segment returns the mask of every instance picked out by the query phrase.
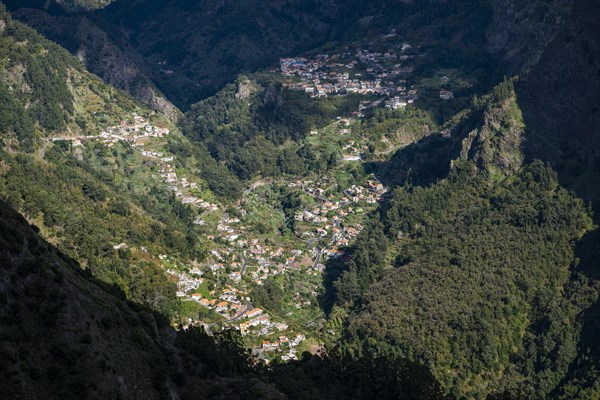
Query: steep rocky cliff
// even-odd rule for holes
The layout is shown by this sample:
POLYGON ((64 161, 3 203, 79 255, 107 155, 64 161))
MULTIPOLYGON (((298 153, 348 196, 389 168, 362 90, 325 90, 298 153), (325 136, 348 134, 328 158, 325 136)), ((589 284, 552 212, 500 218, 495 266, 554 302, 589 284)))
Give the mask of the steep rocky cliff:
POLYGON ((532 1, 508 0, 495 0, 491 2, 493 13, 493 18, 486 31, 487 44, 488 52, 501 59, 507 71, 507 75, 526 72, 537 63, 548 45, 552 42, 562 29, 570 24, 570 15, 574 0, 532 1))
POLYGON ((111 33, 111 29, 102 29, 94 18, 85 14, 68 14, 63 12, 53 13, 43 9, 27 8, 20 8, 15 12, 14 17, 25 21, 39 32, 52 40, 60 43, 79 58, 86 68, 100 77, 108 84, 125 91, 142 103, 150 108, 160 112, 173 121, 179 117, 180 111, 165 97, 148 76, 149 68, 141 56, 130 46, 124 41, 116 40, 119 36, 111 33))
POLYGON ((512 81, 505 81, 496 88, 492 94, 483 99, 487 104, 483 106, 481 125, 473 129, 463 141, 463 146, 459 159, 473 161, 477 167, 491 177, 504 176, 517 172, 523 164, 523 153, 522 146, 525 127, 521 111, 517 102, 512 81))
POLYGON ((494 0, 494 18, 487 30, 488 48, 505 66, 506 75, 520 74, 522 79, 516 87, 518 103, 521 108, 526 129, 524 151, 528 159, 540 158, 551 162, 558 172, 561 182, 585 198, 597 204, 600 200, 600 130, 600 108, 598 104, 600 93, 600 24, 600 3, 593 1, 556 0, 548 2, 525 2, 514 0, 494 0))

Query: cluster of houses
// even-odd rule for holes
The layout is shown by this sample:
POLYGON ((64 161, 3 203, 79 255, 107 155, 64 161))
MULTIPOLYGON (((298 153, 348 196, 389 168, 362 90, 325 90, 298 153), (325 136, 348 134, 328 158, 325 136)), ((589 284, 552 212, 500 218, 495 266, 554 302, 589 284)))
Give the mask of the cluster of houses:
POLYGON ((206 201, 190 194, 190 189, 197 189, 199 185, 195 182, 188 182, 187 178, 178 176, 175 169, 174 162, 174 157, 163 151, 155 150, 149 150, 145 148, 150 138, 162 138, 166 136, 170 133, 169 129, 156 127, 147 122, 144 118, 134 113, 130 120, 123 120, 117 125, 106 128, 96 136, 59 137, 51 138, 52 141, 66 140, 71 142, 73 146, 81 146, 83 141, 90 140, 97 140, 109 147, 121 140, 128 142, 139 149, 142 156, 151 160, 159 165, 159 175, 163 182, 168 184, 170 189, 174 192, 175 196, 184 204, 188 204, 206 211, 214 211, 218 209, 218 205, 206 201))
MULTIPOLYGON (((205 211, 215 211, 220 208, 217 204, 211 203, 190 193, 190 189, 197 189, 199 185, 195 182, 189 182, 187 178, 178 176, 176 172, 175 167, 172 162, 174 161, 174 157, 164 157, 154 160, 160 163, 159 174, 165 184, 166 182, 175 195, 183 204, 187 204, 193 207, 201 209, 205 211)), ((143 153, 141 154, 151 158, 158 158, 148 152, 143 153)), ((202 224, 202 219, 197 219, 195 224, 202 224)))
MULTIPOLYGON (((344 197, 337 197, 333 195, 326 196, 326 192, 317 181, 302 181, 290 183, 290 187, 298 187, 317 201, 317 206, 297 212, 294 217, 296 221, 304 223, 302 236, 308 238, 330 238, 329 245, 321 255, 334 258, 344 255, 340 248, 350 245, 351 240, 355 238, 363 228, 361 224, 356 223, 352 225, 348 223, 348 218, 356 214, 364 214, 363 205, 374 204, 381 200, 386 191, 385 187, 374 177, 369 179, 362 185, 354 185, 344 191, 344 197)), ((313 268, 320 269, 323 265, 314 264, 313 268)))
POLYGON ((109 146, 120 140, 128 141, 135 146, 143 146, 146 140, 153 137, 163 137, 169 134, 169 129, 156 127, 146 122, 143 117, 133 114, 131 120, 123 120, 117 125, 108 128, 100 132, 100 137, 103 138, 105 143, 109 146))
MULTIPOLYGON (((209 239, 222 239, 217 243, 217 248, 213 249, 207 262, 190 266, 176 265, 165 270, 177 284, 177 296, 185 300, 194 301, 223 317, 227 325, 240 329, 243 334, 266 335, 287 330, 289 326, 282 322, 273 322, 268 314, 261 309, 253 306, 251 300, 245 292, 245 284, 241 280, 242 274, 247 273, 256 284, 261 284, 270 276, 284 273, 288 269, 300 269, 302 265, 312 265, 312 260, 299 249, 285 249, 280 246, 268 246, 255 239, 247 227, 242 226, 240 218, 228 216, 226 212, 216 226, 214 234, 207 237, 209 239), (208 270, 220 275, 220 281, 211 283, 216 287, 205 297, 197 291, 205 281, 204 273, 208 270), (247 265, 252 267, 246 272, 247 265)), ((151 150, 145 147, 142 138, 162 137, 169 132, 148 125, 140 117, 133 115, 133 122, 122 122, 119 126, 108 128, 95 139, 106 140, 108 145, 113 140, 127 140, 140 149, 140 154, 158 166, 158 175, 162 181, 166 183, 180 201, 205 211, 216 211, 220 209, 219 205, 210 203, 192 194, 197 192, 198 184, 178 175, 174 163, 174 156, 153 146, 151 150)), ((165 255, 159 255, 160 260, 170 265, 175 262, 165 255)), ((204 218, 198 217, 194 223, 200 225, 205 224, 204 218)), ((288 340, 292 345, 287 350, 293 350, 296 344, 295 340, 288 340)), ((126 248, 126 243, 113 246, 117 249, 126 248)))
MULTIPOLYGON (((194 301, 221 316, 225 325, 239 329, 243 335, 270 337, 279 334, 279 340, 265 341, 254 349, 263 352, 275 351, 283 354, 281 359, 294 359, 298 343, 306 339, 303 334, 289 333, 289 326, 285 322, 274 321, 266 311, 253 305, 248 290, 248 281, 261 286, 268 278, 292 271, 297 271, 318 276, 324 268, 323 263, 325 258, 344 256, 341 248, 349 245, 363 227, 358 223, 348 224, 348 218, 355 214, 363 212, 361 204, 375 203, 386 190, 374 178, 361 185, 354 185, 338 196, 326 195, 323 178, 317 182, 297 180, 288 184, 316 199, 317 206, 299 212, 294 218, 302 222, 305 230, 303 236, 323 239, 329 244, 322 249, 302 241, 281 243, 266 243, 255 236, 251 229, 243 225, 244 207, 238 204, 239 218, 224 213, 207 239, 212 239, 215 245, 205 262, 184 266, 164 255, 159 256, 160 260, 170 267, 165 270, 177 286, 177 296, 186 301, 194 301), (210 271, 219 279, 206 281, 206 271, 210 271)), ((89 137, 110 146, 120 140, 127 141, 138 148, 139 154, 153 163, 158 169, 157 177, 169 187, 181 202, 205 211, 217 211, 221 208, 198 197, 193 193, 199 193, 198 183, 177 175, 174 156, 147 139, 154 137, 163 137, 169 133, 167 129, 154 127, 138 116, 134 114, 130 120, 106 129, 97 136, 89 137)), ((297 291, 292 307, 301 308, 311 302, 297 291)), ((340 120, 341 134, 349 133, 350 119, 340 120)), ((359 155, 360 149, 352 143, 344 150, 350 155, 359 155)), ((75 147, 88 138, 68 138, 75 147)), ((116 250, 128 248, 126 243, 113 246, 116 250)), ((200 215, 196 221, 199 226, 207 222, 200 215)), ((316 295, 316 285, 307 289, 316 295)))
POLYGON ((222 288, 210 290, 210 298, 203 297, 201 293, 195 292, 190 295, 191 299, 210 310, 213 310, 227 320, 245 318, 250 318, 262 314, 262 309, 252 307, 246 293, 230 285, 226 285, 222 288))
POLYGON ((161 128, 154 126, 149 123, 142 117, 134 113, 130 120, 123 120, 117 125, 106 128, 97 135, 85 135, 65 137, 55 137, 48 139, 53 142, 60 141, 70 141, 73 147, 82 146, 84 141, 94 140, 104 144, 108 147, 112 147, 116 143, 120 141, 128 142, 134 146, 143 146, 146 140, 155 137, 166 137, 170 132, 168 128, 161 128))
MULTIPOLYGON (((158 150, 149 150, 145 148, 150 138, 163 138, 170 133, 169 128, 161 128, 151 125, 142 117, 134 113, 129 120, 123 120, 117 125, 106 128, 99 135, 91 136, 59 137, 50 138, 49 141, 70 141, 73 147, 82 146, 84 141, 95 140, 109 147, 120 141, 128 142, 139 149, 142 156, 151 160, 159 165, 159 175, 163 182, 168 184, 170 188, 181 202, 206 211, 214 211, 218 209, 218 205, 207 201, 190 194, 190 189, 197 189, 199 185, 195 182, 188 182, 187 178, 178 176, 175 169, 173 156, 158 150)), ((201 220, 196 221, 201 224, 201 220)))
MULTIPOLYGON (((312 97, 322 97, 354 93, 366 95, 376 95, 384 97, 384 107, 392 109, 403 109, 418 99, 417 91, 413 86, 408 86, 406 78, 415 71, 412 63, 416 53, 410 43, 402 42, 384 52, 376 52, 363 48, 331 55, 327 54, 318 54, 313 57, 295 57, 281 58, 278 73, 293 79, 283 85, 288 88, 308 93, 312 97)), ((452 91, 442 88, 439 92, 439 98, 443 100, 451 100, 455 97, 452 91)), ((358 117, 362 117, 362 110, 382 103, 378 100, 352 114, 358 117)), ((447 83, 450 79, 444 75, 441 83, 447 83)), ((360 160, 354 156, 352 160, 360 160)))
POLYGON ((358 203, 363 202, 373 204, 379 201, 383 198, 381 197, 385 192, 385 187, 380 182, 375 179, 368 180, 364 185, 353 185, 344 192, 353 203, 358 203))
MULTIPOLYGON (((201 305, 217 313, 226 319, 228 325, 233 328, 240 330, 242 336, 250 335, 259 336, 265 336, 272 335, 276 332, 283 332, 288 331, 289 325, 284 322, 276 322, 272 321, 270 316, 261 308, 252 306, 249 298, 245 296, 245 292, 241 291, 230 285, 225 286, 218 294, 216 289, 211 292, 212 299, 203 298, 200 293, 193 293, 190 298, 201 305)), ((291 339, 285 335, 279 335, 279 340, 274 342, 267 341, 263 341, 261 346, 253 350, 286 352, 281 358, 288 357, 284 359, 295 358, 295 349, 305 338, 304 334, 298 333, 291 339)), ((190 280, 185 273, 176 272, 168 270, 172 274, 178 275, 182 281, 188 282, 190 280)))
MULTIPOLYGON (((239 212, 237 217, 224 213, 219 222, 210 222, 208 239, 214 241, 214 247, 204 262, 181 265, 166 255, 157 256, 165 266, 166 272, 177 285, 176 295, 184 301, 194 301, 222 317, 225 325, 239 329, 243 335, 269 337, 278 336, 278 340, 264 341, 255 349, 264 352, 274 351, 282 354, 281 359, 291 359, 296 357, 296 346, 305 339, 304 334, 291 332, 287 323, 273 320, 266 310, 253 306, 248 283, 262 285, 268 278, 294 271, 301 271, 317 279, 323 268, 323 260, 328 257, 339 257, 344 254, 339 248, 347 246, 363 227, 357 223, 348 223, 347 218, 362 211, 360 203, 373 203, 386 190, 374 180, 370 180, 363 185, 351 186, 345 193, 334 196, 325 194, 324 181, 306 181, 296 180, 289 185, 315 198, 317 206, 303 211, 294 218, 301 220, 307 234, 326 241, 328 245, 322 249, 303 240, 279 243, 257 238, 254 232, 243 224, 244 205, 235 206, 239 212), (211 278, 206 277, 207 271, 211 271, 211 278)), ((98 136, 75 138, 53 138, 71 140, 74 146, 80 145, 82 140, 97 140, 110 146, 120 140, 129 142, 135 147, 141 156, 151 162, 159 173, 155 176, 166 184, 180 201, 204 211, 219 211, 220 207, 198 197, 198 183, 177 173, 174 156, 162 148, 160 142, 148 140, 152 138, 161 138, 169 134, 168 129, 155 127, 149 124, 141 117, 134 114, 130 120, 104 130, 98 136)), ((297 292, 292 305, 299 309, 311 303, 310 298, 297 292)), ((350 119, 339 120, 343 130, 349 131, 350 119)), ((198 225, 207 224, 204 213, 195 220, 198 225)), ((311 283, 306 292, 316 294, 317 287, 311 283)), ((117 250, 126 249, 128 244, 122 243, 112 246, 117 250)), ((359 152, 359 147, 348 147, 347 152, 359 152)), ((203 321, 189 321, 197 324, 203 321)))
MULTIPOLYGON (((364 228, 358 215, 364 215, 365 209, 383 200, 386 190, 374 175, 365 181, 333 194, 327 189, 336 183, 325 176, 317 180, 297 180, 288 183, 288 187, 297 189, 313 199, 312 206, 298 211, 294 216, 298 235, 303 239, 292 242, 260 239, 242 222, 246 213, 243 205, 236 205, 238 218, 224 213, 218 222, 210 222, 208 240, 213 240, 214 246, 204 263, 194 263, 190 266, 176 265, 165 270, 177 284, 177 296, 187 301, 194 301, 223 318, 223 324, 238 329, 245 336, 277 337, 277 340, 265 340, 255 349, 261 356, 265 352, 279 352, 283 360, 296 359, 296 347, 307 338, 301 333, 291 332, 288 323, 273 320, 266 310, 253 306, 249 284, 263 285, 268 278, 295 271, 315 276, 320 276, 327 258, 350 258, 344 251, 364 228)), ((383 104, 386 108, 403 109, 418 99, 417 90, 407 84, 406 76, 414 72, 410 62, 414 57, 409 43, 404 43, 397 49, 379 53, 364 49, 332 55, 320 54, 312 58, 302 57, 280 59, 280 73, 296 80, 285 84, 290 89, 301 90, 315 97, 353 93, 381 95, 360 102, 358 111, 352 114, 360 118, 365 109, 383 104)), ((205 212, 219 211, 221 207, 199 197, 199 184, 177 174, 174 157, 167 152, 148 145, 151 138, 162 138, 169 134, 169 129, 155 127, 134 113, 131 119, 105 129, 96 136, 83 136, 72 138, 54 138, 50 140, 70 140, 73 146, 80 146, 84 140, 98 140, 110 147, 118 141, 127 141, 139 150, 141 155, 158 166, 158 176, 173 192, 180 201, 205 212)), ((360 161, 365 147, 348 139, 342 148, 344 161, 360 161)), ((296 291, 293 304, 297 309, 310 304, 311 297, 316 296, 316 286, 308 286, 308 291, 303 295, 296 291)), ((350 118, 339 118, 339 135, 350 134, 350 118)), ((441 89, 438 96, 445 101, 453 98, 452 91, 441 89)), ((206 225, 206 214, 201 214, 194 222, 198 225, 206 225)), ((128 248, 124 242, 113 247, 117 250, 128 248)), ((440 132, 443 137, 450 138, 450 130, 440 132)), ((159 258, 167 264, 173 264, 162 254, 159 258)))
MULTIPOLYGON (((163 152, 142 150, 141 155, 151 159, 159 165, 159 175, 163 182, 167 184, 169 188, 182 203, 207 211, 215 211, 220 208, 217 204, 211 203, 190 193, 190 190, 198 189, 198 183, 187 180, 187 178, 178 176, 174 164, 174 156, 165 156, 163 152)), ((195 224, 203 224, 202 219, 197 219, 195 224)))
POLYGON ((360 146, 353 140, 348 140, 346 144, 343 145, 342 150, 342 159, 345 161, 362 161, 362 153, 367 150, 368 150, 368 146, 364 145, 360 146))
POLYGON ((301 57, 281 58, 279 72, 284 76, 297 78, 297 81, 285 84, 289 89, 304 91, 312 97, 320 97, 332 95, 342 95, 351 93, 366 94, 373 94, 385 96, 406 96, 405 89, 406 81, 404 77, 412 73, 415 69, 409 64, 414 55, 405 53, 413 47, 404 42, 399 53, 391 49, 383 53, 373 52, 367 49, 358 49, 354 52, 346 52, 332 55, 324 54, 318 54, 313 58, 301 57))
MULTIPOLYGON (((208 266, 213 272, 229 271, 226 279, 230 280, 232 284, 240 284, 242 274, 249 277, 254 284, 262 285, 268 277, 282 274, 288 270, 298 270, 312 265, 312 259, 305 254, 304 250, 281 245, 267 245, 255 238, 247 239, 252 234, 243 226, 238 226, 234 228, 221 221, 218 227, 221 231, 220 237, 227 245, 211 251, 211 260, 208 266)), ((216 235, 210 235, 209 238, 216 239, 216 235)))
MULTIPOLYGON (((305 338, 300 334, 294 336, 290 334, 288 324, 281 321, 274 321, 267 311, 253 305, 251 294, 248 290, 250 284, 262 285, 268 278, 296 271, 318 278, 324 267, 324 259, 344 256, 344 249, 359 234, 363 227, 356 219, 351 224, 348 219, 364 212, 363 207, 380 200, 386 189, 374 176, 360 185, 354 185, 334 196, 327 194, 325 188, 335 182, 326 176, 317 181, 298 180, 287 184, 315 199, 315 206, 298 212, 294 217, 300 224, 306 238, 314 237, 327 245, 308 244, 303 240, 279 243, 258 238, 243 222, 245 211, 242 205, 237 206, 239 214, 235 217, 224 212, 219 221, 214 222, 214 231, 206 237, 213 240, 215 245, 204 262, 184 272, 177 272, 170 269, 169 273, 177 280, 178 296, 192 300, 221 316, 224 325, 239 329, 243 336, 264 337, 282 336, 279 340, 271 341, 264 340, 262 345, 253 348, 260 353, 274 351, 286 359, 295 358, 295 346, 305 338), (210 286, 204 283, 202 291, 198 289, 206 277, 206 271, 211 271, 210 286)), ((316 294, 317 286, 306 282, 302 283, 307 293, 296 292, 291 306, 300 309, 310 304, 311 296, 306 297, 306 293, 316 294)))
MULTIPOLYGON (((97 136, 55 137, 48 140, 53 141, 70 141, 73 147, 82 146, 82 142, 89 140, 96 140, 110 147, 119 141, 126 141, 139 149, 142 156, 151 160, 159 166, 159 176, 169 187, 181 202, 206 211, 216 211, 219 206, 190 194, 190 190, 197 189, 199 185, 195 182, 189 182, 187 178, 178 176, 174 164, 174 156, 159 150, 147 150, 145 146, 150 138, 161 138, 169 135, 169 129, 156 127, 146 122, 144 118, 134 113, 130 120, 123 120, 117 125, 106 128, 97 136)), ((202 225, 202 220, 198 219, 197 223, 202 225)))
POLYGON ((183 297, 187 297, 189 292, 196 289, 203 283, 204 279, 200 277, 202 275, 202 271, 196 267, 195 267, 190 270, 186 271, 180 271, 169 268, 165 271, 176 280, 177 284, 177 290, 176 295, 181 298, 183 297))
POLYGON ((261 345, 260 350, 255 352, 260 355, 262 353, 272 351, 277 351, 285 354, 280 357, 284 361, 293 360, 297 360, 297 352, 296 347, 307 338, 302 333, 297 333, 293 338, 291 338, 285 335, 281 335, 274 341, 264 340, 261 345))
POLYGON ((399 86, 398 89, 398 95, 392 97, 386 100, 384 104, 386 108, 397 109, 401 109, 405 108, 408 104, 412 104, 418 97, 416 89, 411 89, 407 90, 406 86, 399 86))
MULTIPOLYGON (((223 214, 222 218, 215 223, 214 230, 206 237, 216 244, 205 262, 182 265, 166 255, 159 255, 159 259, 165 264, 167 273, 177 285, 176 295, 184 301, 193 301, 222 317, 225 325, 239 329, 244 336, 259 337, 278 337, 278 340, 265 340, 254 349, 262 352, 277 352, 284 360, 296 358, 296 346, 305 339, 303 334, 290 332, 288 324, 281 321, 274 321, 266 311, 253 305, 248 289, 249 282, 262 286, 268 278, 294 271, 299 271, 317 277, 323 271, 325 258, 343 256, 342 248, 348 246, 363 228, 359 223, 348 224, 347 219, 357 213, 363 213, 360 203, 374 203, 385 191, 382 185, 372 179, 361 185, 354 185, 340 195, 326 195, 324 187, 327 178, 315 182, 298 180, 288 184, 316 199, 317 206, 298 213, 294 218, 304 223, 304 236, 312 237, 325 240, 328 244, 325 248, 309 245, 304 241, 276 243, 258 239, 252 230, 243 224, 243 217, 246 213, 242 205, 237 205, 239 217, 223 214), (207 270, 219 278, 206 280, 207 270)), ((217 211, 221 208, 198 197, 193 193, 199 193, 198 183, 178 175, 175 165, 175 158, 150 138, 161 138, 169 133, 168 129, 153 127, 135 113, 130 120, 106 129, 97 136, 76 138, 55 138, 55 140, 67 139, 72 141, 73 146, 81 145, 81 140, 97 140, 109 146, 120 140, 129 142, 138 149, 140 155, 153 163, 159 173, 155 176, 166 184, 180 201, 204 211, 217 211)), ((292 306, 299 309, 310 304, 310 299, 296 292, 292 306)), ((350 155, 359 155, 361 149, 350 142, 345 150, 350 155)), ((341 134, 349 133, 350 119, 340 119, 341 134)), ((203 213, 194 221, 199 225, 206 224, 203 213)), ((121 243, 113 246, 116 250, 127 249, 127 244, 121 243)), ((317 285, 308 287, 307 291, 316 295, 317 285)), ((203 321, 189 321, 197 324, 203 321)))

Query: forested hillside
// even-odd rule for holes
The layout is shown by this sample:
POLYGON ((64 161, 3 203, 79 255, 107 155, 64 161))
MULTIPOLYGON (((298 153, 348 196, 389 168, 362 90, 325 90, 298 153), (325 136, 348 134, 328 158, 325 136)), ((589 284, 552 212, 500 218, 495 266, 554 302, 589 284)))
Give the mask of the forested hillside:
POLYGON ((369 233, 370 239, 388 243, 373 251, 384 251, 375 255, 359 244, 355 254, 356 273, 344 276, 337 287, 341 301, 353 300, 358 304, 349 321, 347 350, 357 355, 365 346, 419 360, 431 366, 436 376, 457 394, 479 397, 490 393, 506 391, 516 398, 543 398, 565 375, 576 354, 577 326, 575 317, 596 298, 583 275, 572 276, 569 270, 575 261, 571 242, 581 237, 592 224, 582 203, 556 187, 556 178, 543 164, 538 163, 524 169, 508 181, 485 188, 487 183, 465 171, 456 172, 448 179, 429 188, 397 191, 383 220, 384 226, 369 233), (369 287, 369 280, 378 282, 369 287))
POLYGON ((252 376, 242 377, 250 371, 249 359, 231 335, 219 336, 217 342, 202 332, 174 333, 163 317, 138 304, 124 300, 121 291, 97 280, 73 260, 42 239, 26 221, 7 205, 0 201, 0 367, 0 396, 9 399, 75 399, 138 398, 161 399, 180 394, 182 398, 242 398, 240 388, 244 388, 260 398, 278 399, 284 396, 274 388, 252 376))
POLYGON ((325 172, 336 158, 335 152, 317 154, 302 142, 309 132, 328 124, 339 115, 349 112, 358 106, 358 97, 311 99, 305 94, 283 89, 280 83, 268 81, 258 76, 256 81, 241 76, 235 84, 229 84, 216 95, 194 105, 185 115, 182 121, 182 132, 193 142, 206 148, 217 161, 226 165, 241 181, 260 176, 275 176, 283 174, 300 175, 309 171, 325 172))
MULTIPOLYGON (((82 137, 98 140, 103 129, 137 113, 149 115, 159 125, 170 126, 164 118, 156 116, 141 108, 130 98, 107 86, 85 71, 76 59, 63 49, 42 38, 29 28, 12 20, 5 11, 1 11, 2 31, 0 39, 0 51, 3 55, 0 113, 3 148, 0 152, 0 195, 41 229, 43 235, 105 282, 116 284, 130 298, 170 315, 176 311, 175 288, 151 254, 163 253, 168 249, 176 251, 182 259, 202 259, 207 249, 193 229, 193 211, 174 199, 173 194, 153 174, 154 167, 134 153, 131 143, 124 140, 118 142, 110 149, 103 145, 73 146, 72 140, 82 137), (115 246, 126 243, 119 252, 115 246)), ((186 140, 174 132, 169 140, 171 146, 180 147, 186 140)), ((181 166, 194 167, 195 160, 181 158, 181 166)))
POLYGON ((4 202, 0 201, 0 383, 0 395, 4 398, 88 399, 129 398, 163 399, 175 396, 184 399, 254 398, 269 399, 344 399, 350 396, 364 400, 372 398, 443 399, 438 384, 426 369, 409 361, 387 358, 366 357, 360 360, 306 356, 304 360, 268 370, 255 364, 239 343, 239 334, 228 332, 211 337, 199 328, 174 332, 163 317, 138 304, 125 300, 119 290, 97 280, 73 260, 40 237, 36 228, 31 226, 4 202))
POLYGON ((14 24, 2 6, 0 18, 2 18, 2 35, 1 40, 3 84, 0 88, 2 133, 14 132, 19 144, 24 149, 30 150, 35 146, 42 131, 58 131, 66 128, 68 120, 74 115, 73 96, 68 87, 69 67, 75 73, 83 72, 78 63, 68 63, 71 58, 68 52, 56 45, 37 36, 35 32, 21 24, 14 24))
POLYGON ((435 375, 453 395, 481 398, 502 393, 510 398, 546 398, 567 374, 577 355, 576 345, 581 327, 580 314, 597 299, 597 284, 575 269, 578 263, 573 244, 592 228, 592 219, 583 202, 558 186, 556 174, 540 161, 521 167, 520 157, 523 126, 511 81, 504 82, 473 111, 482 116, 481 125, 467 129, 460 157, 454 161, 449 176, 428 187, 408 186, 397 189, 390 203, 357 242, 347 269, 334 285, 337 305, 350 311, 341 346, 347 353, 357 355, 369 349, 410 358, 430 366, 435 375), (483 113, 475 111, 483 105, 483 113))
POLYGON ((25 220, 4 203, 0 202, 0 317, 2 321, 0 331, 0 362, 1 380, 0 395, 4 398, 38 398, 43 393, 44 398, 132 398, 136 397, 159 398, 159 390, 169 390, 173 383, 161 378, 161 368, 166 368, 167 360, 161 349, 165 347, 160 332, 164 327, 158 326, 151 313, 119 299, 118 291, 95 280, 73 260, 46 242, 27 224, 25 220), (137 382, 133 386, 126 382, 137 382))

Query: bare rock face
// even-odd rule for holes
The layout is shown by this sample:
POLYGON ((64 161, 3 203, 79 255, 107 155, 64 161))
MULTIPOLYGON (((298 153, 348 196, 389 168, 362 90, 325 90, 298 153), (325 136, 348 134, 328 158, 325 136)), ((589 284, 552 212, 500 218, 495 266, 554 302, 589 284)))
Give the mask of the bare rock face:
POLYGON ((244 100, 248 98, 252 92, 253 88, 252 82, 250 80, 246 79, 240 79, 240 80, 238 84, 238 90, 236 94, 235 95, 236 99, 240 100, 244 100))
POLYGON ((67 10, 70 11, 95 10, 104 8, 113 2, 115 0, 55 0, 55 2, 59 4, 67 10))
POLYGON ((179 119, 182 115, 181 111, 174 105, 161 93, 151 85, 146 85, 144 88, 144 92, 148 94, 147 98, 142 92, 134 92, 134 96, 139 99, 146 104, 152 109, 159 111, 167 117, 170 121, 175 122, 179 119))
MULTIPOLYGON (((459 159, 473 161, 479 170, 485 173, 491 178, 504 176, 516 172, 523 164, 523 137, 525 129, 521 112, 517 103, 514 91, 511 90, 506 98, 492 101, 483 112, 483 120, 481 126, 471 131, 463 141, 459 159)), ((513 85, 505 82, 503 85, 513 85)))
POLYGON ((180 117, 181 113, 160 91, 147 75, 149 69, 142 58, 132 49, 122 44, 118 43, 97 25, 91 16, 81 15, 52 16, 40 10, 28 9, 19 11, 14 15, 19 19, 26 20, 28 24, 51 39, 56 41, 65 40, 73 45, 67 49, 72 52, 87 69, 100 77, 104 82, 124 91, 151 109, 162 113, 174 122, 180 117))
POLYGON ((0 18, 0 33, 3 33, 6 27, 6 24, 3 19, 2 21, 0 18))
POLYGON ((281 85, 270 83, 265 92, 263 103, 266 104, 270 104, 278 107, 282 106, 284 102, 283 98, 281 94, 281 89, 282 91, 281 85))
POLYGON ((567 21, 573 5, 573 0, 529 1, 525 2, 513 0, 497 0, 492 2, 494 17, 486 32, 488 50, 505 64, 512 73, 521 73, 527 71, 538 62, 545 49, 559 33, 567 21))

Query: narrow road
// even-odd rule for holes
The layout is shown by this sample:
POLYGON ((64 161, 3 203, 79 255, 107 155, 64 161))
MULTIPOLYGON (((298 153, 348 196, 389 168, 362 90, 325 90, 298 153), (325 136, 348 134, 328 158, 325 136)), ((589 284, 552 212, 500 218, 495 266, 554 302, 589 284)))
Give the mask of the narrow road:
POLYGON ((225 321, 225 323, 227 323, 235 321, 244 317, 243 313, 252 308, 254 307, 251 305, 246 305, 244 308, 240 309, 239 313, 235 316, 225 321))
POLYGON ((317 269, 316 268, 319 263, 321 258, 322 250, 321 248, 317 247, 317 254, 314 261, 313 265, 313 269, 317 269))
POLYGON ((404 145, 393 146, 385 150, 376 152, 373 152, 373 155, 383 155, 391 153, 400 149, 406 146, 406 145, 402 144, 404 145))
POLYGON ((245 252, 243 252, 243 260, 244 258, 243 266, 240 273, 240 276, 243 276, 247 267, 247 258, 245 252))
POLYGON ((271 182, 268 180, 262 180, 262 179, 253 183, 249 188, 244 191, 241 197, 241 200, 244 200, 246 196, 259 187, 267 184, 271 182))

